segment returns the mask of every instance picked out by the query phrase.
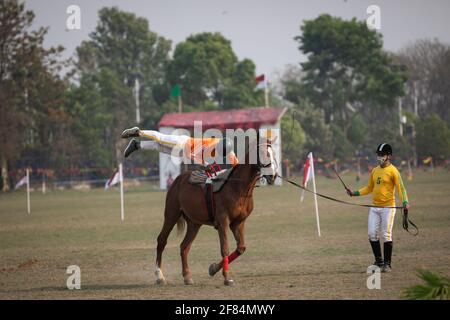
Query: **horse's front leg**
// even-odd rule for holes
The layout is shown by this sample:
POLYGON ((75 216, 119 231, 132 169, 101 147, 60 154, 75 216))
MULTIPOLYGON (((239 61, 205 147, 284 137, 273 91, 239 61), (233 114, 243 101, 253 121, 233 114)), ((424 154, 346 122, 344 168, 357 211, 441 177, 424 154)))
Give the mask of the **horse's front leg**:
POLYGON ((218 229, 219 236, 221 249, 222 261, 222 273, 224 277, 224 284, 230 286, 234 285, 234 281, 231 278, 229 274, 229 259, 228 257, 229 253, 229 249, 227 236, 228 222, 223 222, 219 224, 218 229))
MULTIPOLYGON (((245 221, 241 221, 240 223, 236 224, 231 224, 230 227, 233 233, 237 246, 236 250, 228 256, 228 264, 232 263, 234 260, 245 252, 246 248, 244 239, 245 221)), ((209 275, 214 276, 218 271, 222 269, 223 265, 223 259, 217 263, 212 263, 209 268, 209 275)))

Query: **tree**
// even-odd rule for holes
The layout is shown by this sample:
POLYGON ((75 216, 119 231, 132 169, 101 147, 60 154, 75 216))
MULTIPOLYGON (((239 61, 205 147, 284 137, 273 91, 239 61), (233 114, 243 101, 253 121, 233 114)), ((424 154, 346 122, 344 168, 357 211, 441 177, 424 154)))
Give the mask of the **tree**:
POLYGON ((333 158, 343 159, 347 159, 352 156, 353 156, 355 149, 345 135, 341 128, 335 124, 331 124, 330 126, 332 134, 333 154, 333 158))
POLYGON ((294 160, 298 159, 304 156, 304 151, 303 147, 306 141, 306 135, 302 127, 296 118, 295 119, 295 114, 287 114, 282 118, 281 123, 281 137, 283 138, 282 147, 283 158, 294 160))
POLYGON ((120 133, 124 128, 136 122, 134 97, 133 92, 136 79, 140 84, 139 95, 140 108, 144 126, 153 128, 163 112, 159 106, 168 98, 164 96, 164 89, 167 85, 165 74, 169 60, 169 54, 171 43, 150 30, 148 21, 131 13, 121 11, 116 7, 104 8, 99 11, 99 22, 94 32, 90 33, 90 40, 83 42, 77 49, 76 75, 78 76, 80 85, 72 88, 70 96, 75 99, 70 102, 72 114, 80 121, 76 131, 80 140, 85 141, 89 136, 93 139, 99 139, 101 143, 89 142, 84 145, 85 152, 93 160, 111 164, 119 160, 122 155, 123 142, 120 138, 120 133), (96 99, 84 99, 89 96, 96 99), (109 154, 109 160, 104 157, 109 154), (77 101, 77 97, 82 99, 77 101), (89 135, 94 133, 98 135, 89 135), (97 149, 99 153, 95 154, 97 149))
POLYGON ((183 92, 183 101, 192 106, 196 106, 201 109, 208 107, 225 108, 233 108, 245 106, 255 106, 258 100, 255 91, 255 64, 247 58, 239 62, 231 46, 231 42, 218 33, 201 33, 188 37, 185 41, 178 44, 175 49, 173 59, 168 68, 168 78, 171 85, 180 84, 183 92))
POLYGON ((101 92, 94 75, 89 76, 83 76, 78 86, 73 84, 67 91, 66 105, 75 121, 73 127, 73 133, 79 141, 83 141, 82 148, 80 151, 83 155, 79 164, 85 164, 103 167, 111 167, 114 158, 111 155, 111 140, 106 134, 107 127, 103 125, 111 122, 111 113, 106 112, 105 107, 106 103, 103 98, 101 92))
POLYGON ((32 31, 28 30, 34 19, 34 13, 30 11, 25 11, 24 4, 14 1, 0 1, 0 150, 2 173, 2 191, 9 190, 8 168, 21 158, 25 158, 27 154, 34 156, 63 151, 65 145, 51 143, 55 140, 62 139, 66 142, 71 139, 70 132, 66 125, 70 120, 63 107, 64 82, 56 75, 62 65, 58 58, 59 53, 64 49, 60 47, 52 47, 44 50, 43 42, 47 29, 42 27, 32 31))
POLYGON ((382 49, 382 38, 380 34, 368 29, 365 22, 354 19, 347 21, 325 14, 313 20, 307 20, 301 28, 303 34, 295 38, 300 44, 299 49, 308 56, 308 61, 301 64, 305 73, 303 82, 304 92, 312 104, 324 110, 326 122, 337 121, 346 135, 350 123, 349 119, 368 104, 378 107, 392 107, 397 96, 403 95, 403 85, 407 78, 401 66, 395 65, 382 49))
POLYGON ((223 109, 229 109, 253 106, 262 105, 263 98, 262 95, 255 92, 255 64, 249 59, 244 59, 236 64, 228 86, 224 89, 223 98, 223 109))
POLYGON ((447 50, 443 56, 440 60, 440 66, 433 75, 430 85, 435 98, 434 105, 432 110, 436 112, 443 119, 450 125, 450 94, 449 90, 450 84, 450 46, 447 46, 447 50))
POLYGON ((441 118, 450 123, 450 114, 448 107, 450 103, 450 96, 448 88, 450 84, 450 46, 443 44, 436 39, 432 40, 428 39, 421 39, 403 48, 395 57, 398 62, 406 65, 409 79, 406 85, 406 95, 404 105, 417 115, 423 117, 432 112, 437 113, 441 118))
POLYGON ((364 144, 368 129, 367 130, 367 125, 362 116, 363 115, 355 115, 357 116, 353 117, 347 134, 348 138, 349 141, 357 148, 361 148, 364 144))
POLYGON ((334 154, 332 131, 329 124, 325 124, 324 114, 323 110, 313 108, 311 104, 306 102, 297 108, 298 114, 296 118, 306 134, 306 141, 304 145, 304 150, 309 152, 311 151, 327 160, 332 160, 334 157, 333 152, 334 154))
POLYGON ((417 150, 419 157, 425 157, 432 156, 437 159, 447 159, 450 155, 450 131, 445 121, 444 121, 436 114, 431 114, 417 123, 417 150))
POLYGON ((124 82, 131 89, 134 85, 135 79, 140 80, 144 88, 159 83, 163 80, 168 61, 168 55, 170 50, 171 42, 151 31, 150 32, 148 20, 144 18, 138 17, 134 14, 122 11, 115 7, 110 8, 104 8, 99 11, 99 22, 94 32, 90 33, 90 40, 83 43, 77 50, 79 59, 78 66, 80 70, 85 72, 91 70, 107 69, 114 70, 120 80, 124 82))
POLYGON ((299 65, 288 64, 284 68, 278 78, 275 84, 275 89, 280 96, 285 100, 295 105, 299 104, 304 100, 304 96, 302 90, 302 83, 304 74, 299 65))
POLYGON ((192 105, 199 104, 210 98, 220 104, 223 98, 222 95, 223 90, 234 71, 234 67, 238 60, 231 47, 231 42, 223 37, 220 33, 201 33, 188 37, 185 41, 178 44, 175 49, 172 62, 169 67, 169 79, 172 84, 181 84, 183 91, 183 100, 192 105))

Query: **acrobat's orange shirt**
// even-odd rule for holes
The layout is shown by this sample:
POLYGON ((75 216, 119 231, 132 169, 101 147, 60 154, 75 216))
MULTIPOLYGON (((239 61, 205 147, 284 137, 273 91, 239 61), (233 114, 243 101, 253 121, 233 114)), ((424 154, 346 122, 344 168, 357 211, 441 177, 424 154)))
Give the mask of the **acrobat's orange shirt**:
MULTIPOLYGON (((186 142, 184 147, 184 151, 186 155, 191 155, 192 160, 201 161, 204 165, 204 158, 214 158, 215 154, 215 149, 216 145, 220 142, 220 138, 189 138, 186 142)), ((233 150, 227 156, 227 162, 233 166, 237 165, 239 162, 233 150)))

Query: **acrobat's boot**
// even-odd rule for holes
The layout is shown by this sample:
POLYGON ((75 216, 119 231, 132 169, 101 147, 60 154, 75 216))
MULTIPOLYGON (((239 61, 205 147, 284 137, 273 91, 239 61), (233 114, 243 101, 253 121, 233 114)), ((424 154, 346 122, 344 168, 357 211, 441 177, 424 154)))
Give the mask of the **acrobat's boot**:
POLYGON ((387 241, 389 242, 384 242, 384 264, 382 269, 383 270, 381 271, 386 273, 391 272, 391 261, 393 246, 393 242, 391 241, 387 241))
POLYGON ((375 259, 375 262, 372 264, 382 268, 383 266, 383 260, 382 256, 381 249, 380 241, 378 240, 376 241, 370 241, 370 242, 375 259))
POLYGON ((138 139, 134 138, 132 139, 131 139, 126 148, 124 152, 124 157, 126 158, 132 153, 137 150, 141 149, 140 142, 138 139))
POLYGON ((134 128, 130 128, 123 131, 121 135, 122 138, 126 138, 139 137, 139 135, 140 129, 137 127, 132 127, 134 128))

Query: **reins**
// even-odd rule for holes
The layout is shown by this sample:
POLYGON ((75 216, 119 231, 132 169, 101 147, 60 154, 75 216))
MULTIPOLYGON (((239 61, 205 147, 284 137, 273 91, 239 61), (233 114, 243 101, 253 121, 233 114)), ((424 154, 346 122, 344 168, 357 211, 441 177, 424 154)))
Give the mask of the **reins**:
MULTIPOLYGON (((334 198, 320 193, 315 192, 306 188, 295 182, 286 178, 278 176, 283 180, 292 185, 296 187, 318 196, 326 199, 332 201, 347 205, 363 207, 368 208, 377 208, 400 209, 404 208, 400 206, 391 206, 383 207, 374 205, 362 204, 353 203, 346 201, 334 198)), ((403 228, 409 233, 415 236, 419 233, 419 228, 409 219, 407 215, 403 214, 403 228), (414 233, 410 232, 408 224, 411 224, 416 230, 414 233)))

